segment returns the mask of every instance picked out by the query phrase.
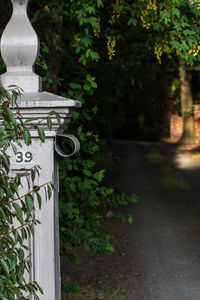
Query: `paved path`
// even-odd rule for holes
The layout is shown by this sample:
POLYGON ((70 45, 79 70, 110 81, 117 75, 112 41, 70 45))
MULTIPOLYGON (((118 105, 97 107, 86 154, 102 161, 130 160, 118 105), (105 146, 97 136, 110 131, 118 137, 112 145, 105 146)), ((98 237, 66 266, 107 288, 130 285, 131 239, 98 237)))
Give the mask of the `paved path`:
POLYGON ((125 272, 127 272, 126 290, 128 291, 128 299, 133 300, 200 300, 200 167, 198 167, 199 162, 195 160, 176 152, 175 148, 163 144, 149 143, 124 142, 119 140, 116 144, 116 148, 122 155, 121 159, 114 169, 110 173, 113 183, 119 191, 133 192, 139 195, 141 201, 129 208, 129 212, 133 214, 135 221, 132 231, 128 233, 130 241, 123 267, 125 272))

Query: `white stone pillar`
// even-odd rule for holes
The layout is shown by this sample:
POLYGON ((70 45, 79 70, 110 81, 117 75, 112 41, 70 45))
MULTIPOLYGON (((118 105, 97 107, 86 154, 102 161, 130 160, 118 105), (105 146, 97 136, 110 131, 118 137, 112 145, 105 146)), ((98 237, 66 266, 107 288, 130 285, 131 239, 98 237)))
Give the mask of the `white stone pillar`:
MULTIPOLYGON (((32 144, 28 147, 23 144, 23 148, 19 148, 16 156, 10 150, 11 160, 11 172, 14 174, 28 170, 35 165, 39 165, 41 168, 40 175, 37 179, 37 184, 41 185, 53 180, 56 188, 50 201, 46 201, 44 196, 41 210, 36 206, 35 217, 42 223, 35 228, 34 235, 28 243, 32 252, 32 270, 29 279, 37 281, 44 291, 44 296, 39 296, 41 300, 61 300, 60 281, 59 233, 58 204, 58 194, 59 190, 58 183, 58 172, 57 157, 54 150, 55 139, 56 135, 62 136, 62 124, 69 123, 74 110, 82 105, 77 101, 68 99, 46 92, 41 92, 41 80, 39 76, 34 73, 34 64, 37 57, 39 45, 37 36, 27 16, 27 8, 28 0, 11 0, 13 5, 13 14, 1 38, 1 55, 7 67, 7 72, 0 76, 0 80, 3 86, 7 89, 9 85, 16 85, 24 91, 23 95, 17 102, 24 120, 35 117, 39 120, 43 120, 40 125, 45 130, 46 140, 43 144, 39 138, 36 131, 32 130, 32 144), (56 117, 52 119, 52 131, 48 130, 46 118, 50 111, 57 112, 61 118, 61 126, 57 121, 56 117)), ((75 152, 79 151, 79 145, 77 140, 70 136, 68 137, 76 143, 75 152)), ((58 153, 62 154, 62 149, 57 145, 56 149, 58 153)), ((22 193, 28 191, 28 186, 24 185, 22 193)), ((37 121, 32 121, 33 125, 37 121)))

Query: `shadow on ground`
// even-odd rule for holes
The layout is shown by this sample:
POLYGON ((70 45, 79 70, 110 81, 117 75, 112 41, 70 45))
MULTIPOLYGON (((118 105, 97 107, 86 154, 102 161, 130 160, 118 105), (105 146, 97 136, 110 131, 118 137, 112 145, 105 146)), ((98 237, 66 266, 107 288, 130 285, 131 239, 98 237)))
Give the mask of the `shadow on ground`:
POLYGON ((62 260, 62 276, 63 280, 68 278, 72 281, 80 283, 84 290, 76 294, 62 298, 65 299, 96 300, 100 299, 109 300, 125 299, 130 300, 200 300, 200 270, 199 266, 200 260, 200 183, 200 160, 198 156, 198 150, 192 152, 187 149, 179 149, 168 144, 125 141, 116 141, 115 150, 120 156, 117 164, 108 163, 108 180, 118 191, 133 192, 139 195, 140 201, 137 203, 125 208, 126 212, 131 213, 134 218, 134 224, 121 223, 117 220, 105 220, 105 225, 113 236, 113 243, 115 247, 115 252, 108 254, 94 254, 82 251, 78 253, 83 262, 78 265, 71 264, 64 256, 62 260))

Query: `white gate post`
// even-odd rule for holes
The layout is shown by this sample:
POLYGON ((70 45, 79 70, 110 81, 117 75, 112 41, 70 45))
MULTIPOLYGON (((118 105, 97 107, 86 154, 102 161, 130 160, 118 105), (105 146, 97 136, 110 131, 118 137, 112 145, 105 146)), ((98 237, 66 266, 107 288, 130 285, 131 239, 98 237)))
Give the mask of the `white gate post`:
MULTIPOLYGON (((40 126, 45 129, 46 140, 43 144, 40 140, 36 131, 32 130, 32 144, 28 147, 23 144, 23 149, 19 148, 16 157, 11 151, 11 171, 13 174, 18 173, 37 165, 41 167, 40 175, 37 179, 37 184, 40 185, 53 180, 56 186, 53 196, 50 201, 46 201, 44 196, 41 211, 36 206, 35 217, 42 223, 35 228, 33 237, 28 241, 32 252, 32 269, 31 274, 28 274, 28 280, 35 280, 40 284, 44 292, 44 296, 39 296, 41 300, 61 300, 60 281, 59 233, 58 206, 58 168, 57 161, 54 149, 55 143, 63 136, 73 141, 75 145, 75 152, 79 151, 79 144, 76 138, 70 135, 62 135, 62 128, 55 117, 52 121, 53 125, 52 130, 48 130, 47 121, 42 121, 40 126)), ((36 117, 40 120, 48 116, 49 112, 52 111, 59 113, 61 120, 61 124, 68 123, 75 109, 81 106, 80 102, 62 97, 46 92, 41 92, 41 80, 39 76, 34 73, 34 65, 37 58, 39 46, 38 38, 27 16, 27 7, 29 0, 11 0, 13 5, 13 14, 1 37, 1 54, 8 70, 0 77, 0 81, 4 88, 8 88, 11 85, 15 85, 24 90, 24 92, 18 102, 19 107, 24 120, 29 118, 36 117)), ((61 155, 65 155, 62 148, 56 143, 56 151, 61 155)), ((28 186, 23 186, 23 194, 28 191, 28 186)))

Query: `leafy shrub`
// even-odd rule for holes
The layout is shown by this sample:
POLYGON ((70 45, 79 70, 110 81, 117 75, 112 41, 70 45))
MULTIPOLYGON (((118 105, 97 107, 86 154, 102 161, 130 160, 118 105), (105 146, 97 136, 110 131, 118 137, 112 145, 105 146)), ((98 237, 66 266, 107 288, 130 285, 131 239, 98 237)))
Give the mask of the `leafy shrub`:
MULTIPOLYGON (((25 299, 30 299, 34 296, 35 299, 39 299, 38 292, 42 294, 42 290, 37 282, 26 282, 25 277, 25 272, 30 272, 31 264, 30 252, 27 246, 27 241, 33 233, 34 227, 40 222, 34 218, 34 199, 38 199, 39 207, 41 206, 40 186, 34 185, 34 179, 39 173, 39 169, 37 166, 18 174, 10 176, 10 158, 6 151, 11 149, 16 156, 17 151, 17 147, 22 147, 22 141, 28 146, 31 142, 31 140, 28 123, 24 123, 19 110, 14 114, 11 108, 13 106, 17 107, 17 98, 19 91, 15 90, 10 94, 0 86, 0 299, 4 300, 25 299), (19 195, 19 189, 22 185, 23 178, 27 178, 27 172, 31 173, 31 182, 26 181, 33 186, 27 194, 23 195, 19 195)), ((50 197, 51 191, 53 187, 52 183, 43 185, 50 197)), ((44 141, 44 136, 42 128, 38 128, 38 132, 41 140, 44 141)))
POLYGON ((110 238, 104 230, 103 232, 102 225, 104 218, 114 216, 120 217, 124 220, 126 220, 131 223, 133 218, 129 215, 127 216, 116 212, 116 208, 122 205, 126 205, 137 201, 137 197, 134 194, 130 196, 124 193, 120 195, 116 195, 113 189, 105 186, 102 184, 104 176, 105 170, 96 170, 96 161, 99 150, 98 141, 98 136, 89 131, 83 132, 83 128, 79 126, 77 134, 82 146, 81 152, 76 158, 70 159, 62 159, 60 162, 60 224, 61 238, 75 247, 84 247, 88 250, 92 250, 96 252, 103 252, 112 251, 113 247, 110 243, 110 238))

